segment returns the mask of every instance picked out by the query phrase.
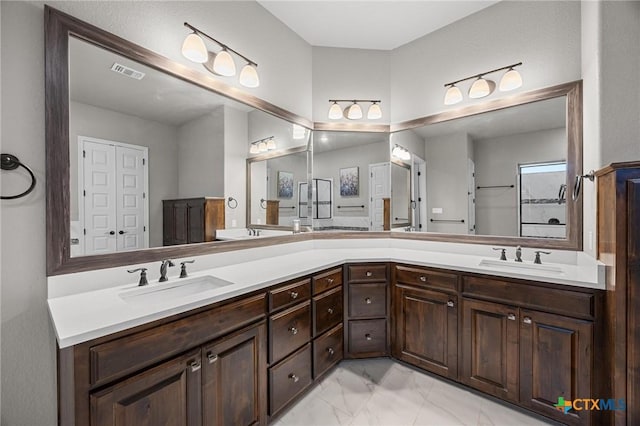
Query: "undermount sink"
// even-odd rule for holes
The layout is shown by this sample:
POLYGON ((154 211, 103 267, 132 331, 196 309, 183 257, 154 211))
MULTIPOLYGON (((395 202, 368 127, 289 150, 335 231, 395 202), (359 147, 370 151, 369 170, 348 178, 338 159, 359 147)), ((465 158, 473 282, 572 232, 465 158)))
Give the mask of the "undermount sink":
POLYGON ((138 304, 149 304, 173 300, 211 290, 217 289, 233 283, 211 276, 203 276, 186 279, 176 279, 173 281, 160 284, 150 284, 146 286, 124 291, 119 293, 119 297, 127 303, 138 304))
POLYGON ((532 274, 541 272, 547 274, 563 275, 564 273, 561 267, 551 265, 537 264, 525 262, 494 260, 484 259, 480 261, 479 266, 482 266, 494 269, 498 269, 516 271, 532 274))

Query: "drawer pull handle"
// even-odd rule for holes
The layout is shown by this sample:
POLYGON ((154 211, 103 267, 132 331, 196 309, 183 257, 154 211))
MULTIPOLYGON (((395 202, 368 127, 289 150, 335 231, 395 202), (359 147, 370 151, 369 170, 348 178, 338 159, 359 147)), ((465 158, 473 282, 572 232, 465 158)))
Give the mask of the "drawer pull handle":
POLYGON ((289 293, 291 294, 290 295, 291 299, 296 299, 298 297, 298 293, 293 291, 289 293))
POLYGON ((328 314, 333 314, 334 312, 335 311, 331 308, 328 308, 327 311, 328 314))
POLYGON ((332 278, 327 278, 327 280, 328 284, 332 284, 334 281, 334 279, 332 278))
POLYGON ((295 383, 297 383, 299 381, 299 377, 293 373, 292 373, 287 377, 295 383))
POLYGON ((290 330, 291 334, 296 335, 298 333, 298 329, 295 327, 291 327, 290 329, 289 327, 289 332, 290 330))
POLYGON ((529 317, 524 317, 523 322, 526 324, 530 324, 532 323, 532 319, 529 317))
POLYGON ((365 297, 365 303, 367 304, 371 304, 372 302, 371 298, 367 297, 366 299, 365 297))
POLYGON ((453 301, 451 300, 450 299, 447 303, 447 306, 450 307, 454 307, 455 305, 453 301))
POLYGON ((372 276, 372 272, 370 271, 366 271, 366 275, 367 277, 371 277, 372 276))
POLYGON ((329 355, 329 356, 333 356, 335 353, 334 349, 330 347, 327 350, 327 351, 329 355))
POLYGON ((201 363, 196 361, 194 361, 190 363, 191 372, 195 372, 201 369, 201 363))
POLYGON ((507 317, 508 319, 509 320, 514 321, 516 318, 515 314, 511 313, 509 313, 507 317))
POLYGON ((367 341, 371 341, 372 339, 372 338, 371 334, 367 334, 369 333, 365 334, 365 338, 367 341))
POLYGON ((419 279, 421 282, 425 282, 427 281, 427 277, 423 275, 422 274, 419 278, 419 279))
POLYGON ((210 353, 206 355, 208 356, 207 357, 209 364, 215 363, 218 359, 218 355, 215 355, 211 353, 210 353))

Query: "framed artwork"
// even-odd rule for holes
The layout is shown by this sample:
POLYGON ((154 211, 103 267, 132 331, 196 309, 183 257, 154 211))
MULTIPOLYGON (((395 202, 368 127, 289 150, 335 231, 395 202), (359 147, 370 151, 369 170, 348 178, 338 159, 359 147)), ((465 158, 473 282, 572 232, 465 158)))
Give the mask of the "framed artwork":
POLYGON ((353 196, 359 196, 359 168, 357 167, 341 168, 339 172, 340 180, 340 195, 344 197, 353 196))
POLYGON ((293 173, 289 172, 282 171, 278 171, 278 198, 293 198, 293 173))

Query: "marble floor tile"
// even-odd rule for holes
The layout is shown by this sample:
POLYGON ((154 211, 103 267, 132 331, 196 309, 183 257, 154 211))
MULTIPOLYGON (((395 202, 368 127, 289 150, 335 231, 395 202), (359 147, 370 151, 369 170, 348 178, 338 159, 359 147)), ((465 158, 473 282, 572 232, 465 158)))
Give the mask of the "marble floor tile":
POLYGON ((541 426, 550 424, 470 391, 403 365, 387 358, 377 358, 364 360, 345 360, 304 397, 272 424, 276 426, 325 426, 337 425, 358 426, 362 425, 391 426, 541 426))

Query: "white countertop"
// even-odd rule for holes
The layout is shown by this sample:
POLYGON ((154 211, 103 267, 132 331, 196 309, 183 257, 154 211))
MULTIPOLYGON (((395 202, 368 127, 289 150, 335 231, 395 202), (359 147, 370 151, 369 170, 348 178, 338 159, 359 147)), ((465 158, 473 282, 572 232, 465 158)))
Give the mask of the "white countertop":
MULTIPOLYGON (((429 243, 401 242, 388 239, 371 239, 351 242, 343 240, 330 240, 288 244, 270 252, 260 251, 260 258, 254 250, 247 259, 248 249, 235 253, 236 262, 229 260, 231 255, 227 253, 225 261, 216 266, 215 255, 202 256, 198 261, 206 268, 189 274, 189 278, 209 275, 232 283, 226 286, 160 302, 148 303, 141 297, 138 303, 125 302, 119 293, 137 287, 137 282, 131 282, 132 276, 121 272, 128 267, 50 277, 48 305, 59 346, 63 348, 240 295, 347 262, 388 261, 505 277, 518 278, 586 288, 604 289, 604 265, 583 253, 567 252, 558 254, 558 258, 566 263, 545 263, 557 267, 561 272, 527 269, 517 269, 505 262, 505 267, 480 266, 481 260, 497 258, 489 247, 482 246, 476 250, 451 243, 429 243), (93 290, 68 294, 53 287, 74 286, 97 280, 101 275, 111 277, 112 286, 93 290), (126 278, 128 284, 118 283, 126 278)), ((169 281, 180 282, 176 270, 170 270, 169 281)), ((157 285, 157 279, 150 274, 150 286, 157 285)), ((530 260, 524 264, 535 268, 530 260)))

